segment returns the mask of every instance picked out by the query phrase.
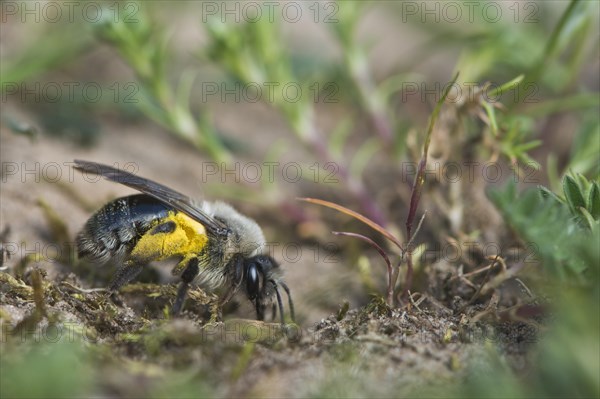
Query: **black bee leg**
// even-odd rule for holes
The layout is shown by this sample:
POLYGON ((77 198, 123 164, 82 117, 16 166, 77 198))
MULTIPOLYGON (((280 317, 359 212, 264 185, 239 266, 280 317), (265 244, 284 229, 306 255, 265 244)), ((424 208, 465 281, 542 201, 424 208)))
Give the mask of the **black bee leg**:
POLYGON ((179 314, 183 307, 190 285, 197 276, 199 272, 199 262, 198 258, 192 258, 183 272, 182 271, 181 278, 182 280, 179 286, 176 298, 172 308, 172 315, 176 316, 179 314))
POLYGON ((264 320, 264 314, 265 306, 261 304, 258 297, 255 300, 255 306, 257 314, 257 320, 262 321, 264 320))
POLYGON ((174 316, 180 315, 179 314, 182 308, 189 289, 189 283, 182 281, 179 286, 176 298, 172 308, 171 314, 174 316))
POLYGON ((119 268, 115 276, 111 282, 109 286, 109 292, 113 293, 117 291, 121 287, 126 284, 133 279, 142 271, 144 266, 136 263, 127 262, 119 268))
POLYGON ((272 315, 271 319, 274 320, 275 320, 277 313, 277 308, 275 303, 272 303, 272 307, 271 312, 272 310, 272 315))
POLYGON ((281 322, 282 326, 285 325, 284 314, 283 309, 283 305, 280 293, 278 288, 274 281, 271 280, 274 285, 274 289, 276 294, 276 297, 279 309, 281 322))
POLYGON ((290 290, 286 283, 282 282, 278 283, 282 286, 286 293, 288 297, 288 302, 290 310, 290 315, 293 322, 295 323, 295 313, 293 301, 291 295, 290 290))

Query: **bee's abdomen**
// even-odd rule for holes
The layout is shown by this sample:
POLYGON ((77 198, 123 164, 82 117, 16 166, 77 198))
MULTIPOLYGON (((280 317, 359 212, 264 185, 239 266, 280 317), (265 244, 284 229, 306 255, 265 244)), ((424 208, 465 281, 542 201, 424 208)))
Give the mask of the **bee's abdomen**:
POLYGON ((119 198, 109 203, 95 213, 87 222, 77 237, 77 246, 79 258, 87 258, 95 262, 104 263, 112 259, 122 260, 135 245, 139 238, 153 226, 157 220, 164 217, 173 209, 148 195, 140 194, 119 198))

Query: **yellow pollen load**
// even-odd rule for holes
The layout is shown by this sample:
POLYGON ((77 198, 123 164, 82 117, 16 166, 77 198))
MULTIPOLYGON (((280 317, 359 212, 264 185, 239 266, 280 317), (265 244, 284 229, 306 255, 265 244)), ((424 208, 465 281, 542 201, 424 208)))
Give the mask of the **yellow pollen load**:
POLYGON ((180 212, 176 212, 170 211, 167 217, 158 220, 140 239, 131 252, 130 259, 134 262, 140 264, 167 259, 176 256, 184 256, 188 254, 199 254, 205 246, 208 240, 205 227, 200 223, 180 212), (175 222, 175 230, 168 232, 153 232, 156 226, 164 224, 170 222, 175 222))

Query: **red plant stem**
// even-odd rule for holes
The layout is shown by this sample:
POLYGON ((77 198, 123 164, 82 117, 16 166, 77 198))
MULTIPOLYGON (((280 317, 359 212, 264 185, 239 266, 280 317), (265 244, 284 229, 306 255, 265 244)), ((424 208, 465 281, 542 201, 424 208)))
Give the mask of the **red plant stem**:
POLYGON ((412 287, 413 276, 413 272, 412 251, 408 250, 406 258, 407 260, 407 267, 406 276, 405 287, 402 293, 402 297, 407 297, 408 293, 412 287))
MULTIPOLYGON (((422 188, 425 182, 424 173, 426 165, 427 156, 427 152, 428 148, 426 147, 424 151, 424 155, 420 161, 418 170, 413 185, 410 203, 409 210, 406 223, 407 239, 411 240, 412 236, 412 230, 413 224, 420 199, 421 195, 422 188)), ((409 251, 411 250, 408 248, 406 249, 409 251)))
MULTIPOLYGON (((425 182, 424 173, 426 165, 427 152, 428 148, 428 143, 426 143, 423 156, 420 162, 413 186, 408 216, 407 215, 406 227, 407 235, 409 242, 412 238, 412 228, 421 195, 422 188, 425 182)), ((413 275, 412 248, 408 244, 406 248, 407 269, 406 274, 406 278, 402 295, 405 298, 412 287, 413 275)))
MULTIPOLYGON (((425 182, 425 178, 424 174, 427 162, 428 151, 431 140, 432 132, 442 106, 450 90, 458 78, 458 72, 454 77, 450 84, 447 85, 440 99, 437 103, 430 117, 426 134, 423 151, 416 177, 413 185, 410 204, 406 222, 407 238, 412 243, 412 229, 414 220, 419 203, 423 186, 425 182)), ((409 244, 406 249, 407 261, 407 270, 405 286, 402 296, 405 297, 411 288, 413 277, 412 250, 409 244)))
MULTIPOLYGON (((392 302, 393 300, 393 292, 397 282, 399 275, 400 269, 402 262, 402 260, 399 261, 399 262, 393 270, 391 285, 392 289, 392 302)), ((389 299, 389 290, 388 292, 388 301, 389 299)))

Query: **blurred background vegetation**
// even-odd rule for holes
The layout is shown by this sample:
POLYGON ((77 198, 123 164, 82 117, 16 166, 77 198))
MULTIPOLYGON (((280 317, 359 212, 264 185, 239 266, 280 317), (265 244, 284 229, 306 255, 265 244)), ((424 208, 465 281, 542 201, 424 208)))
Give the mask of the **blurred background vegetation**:
MULTIPOLYGON (((222 2, 105 2, 75 3, 71 16, 67 2, 56 3, 63 16, 55 19, 49 2, 2 2, 1 76, 3 126, 18 135, 47 135, 67 144, 92 148, 102 141, 104 121, 143 127, 151 119, 164 133, 196 148, 201 157, 226 169, 236 162, 301 162, 304 176, 322 176, 299 185, 266 179, 233 187, 210 181, 205 191, 211 196, 258 204, 273 211, 285 238, 323 243, 340 226, 372 237, 393 259, 395 267, 404 270, 404 258, 367 230, 325 210, 297 203, 295 195, 325 198, 361 213, 406 243, 404 231, 416 168, 426 137, 427 120, 447 83, 459 73, 432 131, 428 163, 433 167, 478 164, 476 181, 450 181, 437 173, 427 174, 417 218, 429 211, 416 240, 413 292, 427 293, 448 305, 453 297, 436 294, 429 284, 441 260, 421 256, 429 248, 452 241, 459 249, 465 242, 500 243, 500 248, 525 248, 534 242, 533 262, 505 258, 508 270, 487 277, 502 298, 501 283, 518 278, 526 283, 545 315, 526 376, 515 371, 501 348, 491 345, 469 366, 468 377, 445 390, 428 393, 475 397, 598 397, 600 393, 600 234, 599 3, 595 1, 457 2, 348 1, 330 2, 276 2, 272 19, 265 3, 230 2, 233 12, 225 15, 222 2), (505 172, 501 180, 481 178, 481 166, 493 164, 505 172), (244 131, 245 126, 273 122, 278 133, 266 136, 260 129, 244 131), (51 97, 56 83, 63 96, 51 97), (14 108, 26 109, 28 117, 24 118, 14 108), (252 124, 237 115, 257 119, 252 124), (93 102, 95 89, 103 95, 93 102), (296 8, 304 16, 296 20, 296 8)), ((116 365, 101 345, 18 343, 7 315, 0 314, 2 321, 1 397, 76 397, 98 393, 156 397, 210 396, 221 393, 197 369, 149 370, 139 390, 130 390, 111 369, 116 365)), ((378 256, 360 242, 341 243, 344 261, 353 269, 364 293, 384 294, 384 276, 378 256)), ((415 394, 411 387, 360 388, 357 392, 339 391, 346 374, 332 379, 311 391, 316 396, 415 394)), ((400 307, 408 302, 402 295, 408 277, 402 272, 393 289, 400 307)), ((482 288, 465 293, 467 300, 488 303, 482 288)), ((472 272, 479 268, 460 258, 453 270, 472 272)), ((133 373, 144 365, 133 359, 125 367, 133 373)))

